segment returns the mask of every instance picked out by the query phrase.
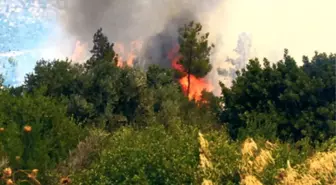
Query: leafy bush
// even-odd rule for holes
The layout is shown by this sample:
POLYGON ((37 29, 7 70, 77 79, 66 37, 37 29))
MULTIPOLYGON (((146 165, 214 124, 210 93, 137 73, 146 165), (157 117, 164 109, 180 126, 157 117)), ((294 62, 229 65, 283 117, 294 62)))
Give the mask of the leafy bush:
POLYGON ((101 129, 91 128, 89 131, 88 136, 83 140, 78 143, 77 147, 70 152, 67 159, 58 164, 56 168, 49 169, 47 172, 47 179, 44 184, 53 185, 59 185, 60 179, 72 181, 69 177, 89 167, 92 163, 94 161, 99 158, 100 153, 107 145, 110 134, 101 129))
POLYGON ((41 92, 37 92, 32 95, 25 94, 22 96, 17 97, 13 96, 6 91, 2 91, 0 94, 0 122, 1 131, 0 132, 0 154, 8 157, 10 164, 13 169, 39 169, 42 173, 47 169, 53 167, 62 160, 67 157, 69 150, 74 147, 82 137, 84 133, 75 123, 75 122, 66 115, 66 107, 55 100, 41 95, 41 92))
POLYGON ((123 128, 112 135, 109 147, 102 152, 100 160, 96 161, 92 166, 79 175, 74 176, 76 184, 95 184, 99 185, 110 184, 196 184, 196 179, 199 160, 198 153, 197 133, 195 129, 189 128, 183 128, 173 134, 167 133, 163 126, 153 126, 140 131, 135 130, 131 128, 123 128))
POLYGON ((225 130, 221 129, 219 130, 212 130, 205 135, 206 140, 209 142, 210 159, 213 165, 213 169, 209 172, 212 173, 209 175, 213 182, 217 184, 238 184, 240 179, 239 174, 239 165, 240 159, 239 144, 231 140, 225 130))

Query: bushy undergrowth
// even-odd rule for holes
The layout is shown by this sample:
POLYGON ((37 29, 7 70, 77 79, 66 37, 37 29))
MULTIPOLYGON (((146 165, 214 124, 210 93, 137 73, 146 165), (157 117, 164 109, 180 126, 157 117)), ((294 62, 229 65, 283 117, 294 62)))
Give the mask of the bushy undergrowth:
POLYGON ((94 163, 80 174, 75 176, 76 184, 95 184, 99 185, 116 184, 180 184, 182 183, 187 184, 196 183, 198 163, 198 154, 197 131, 192 128, 185 128, 180 130, 178 134, 170 134, 166 132, 163 126, 154 126, 139 131, 126 127, 118 131, 111 136, 109 143, 103 151, 101 151, 100 159, 94 163))
POLYGON ((330 179, 335 175, 332 171, 332 169, 336 170, 336 166, 331 165, 336 158, 333 153, 336 153, 336 148, 333 146, 326 148, 320 148, 321 154, 315 149, 309 148, 306 141, 292 145, 278 141, 273 143, 263 139, 254 140, 250 138, 242 142, 233 141, 226 135, 224 130, 211 130, 202 134, 198 128, 192 127, 180 126, 178 131, 171 132, 160 125, 161 126, 152 126, 142 130, 138 130, 128 127, 122 128, 110 136, 102 150, 98 152, 98 156, 85 170, 81 170, 70 175, 75 184, 96 184, 100 185, 113 184, 200 184, 204 183, 219 184, 244 184, 251 185, 252 182, 263 184, 286 184, 290 177, 283 176, 289 168, 293 167, 298 171, 295 171, 297 180, 304 176, 307 170, 311 170, 310 174, 316 181, 321 183, 325 181, 334 182, 330 179), (319 168, 329 170, 326 175, 316 174, 319 168), (315 160, 315 172, 311 167, 311 159, 315 160), (316 156, 326 156, 318 161, 316 156), (328 167, 323 166, 325 163, 328 167), (306 166, 301 169, 302 165, 306 166))
POLYGON ((69 150, 75 147, 79 140, 81 140, 85 134, 85 131, 78 127, 73 120, 66 115, 66 107, 53 99, 36 94, 34 95, 26 95, 18 97, 12 96, 8 91, 0 91, 0 98, 0 155, 8 158, 10 166, 14 169, 39 169, 42 174, 47 169, 55 167, 59 162, 65 159, 68 155, 69 150))

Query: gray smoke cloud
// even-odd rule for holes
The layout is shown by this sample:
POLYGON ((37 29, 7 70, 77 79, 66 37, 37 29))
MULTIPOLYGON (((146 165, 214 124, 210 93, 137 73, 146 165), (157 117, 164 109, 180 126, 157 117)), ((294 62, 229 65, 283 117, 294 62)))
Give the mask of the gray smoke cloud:
POLYGON ((143 0, 139 1, 129 0, 73 0, 68 2, 61 7, 62 12, 60 21, 65 30, 72 36, 83 42, 88 43, 89 48, 91 48, 93 34, 101 27, 111 42, 121 42, 127 44, 135 40, 140 40, 144 43, 141 52, 142 60, 145 64, 143 66, 153 63, 157 63, 164 67, 169 67, 170 63, 167 59, 167 54, 177 40, 177 32, 178 28, 191 21, 205 22, 204 15, 217 5, 221 0, 195 0, 191 1, 187 0, 143 0))
POLYGON ((246 66, 250 56, 252 43, 251 37, 246 33, 244 32, 239 35, 236 48, 233 51, 239 56, 235 58, 228 57, 223 63, 227 63, 229 67, 224 68, 222 67, 218 67, 217 69, 217 73, 225 78, 232 80, 232 79, 236 78, 236 71, 243 69, 246 66))
POLYGON ((221 91, 218 85, 219 80, 229 85, 231 82, 234 70, 243 67, 249 58, 261 58, 266 57, 271 61, 276 62, 282 58, 284 48, 288 48, 290 53, 300 64, 303 55, 313 56, 315 50, 330 52, 336 52, 336 24, 329 24, 336 21, 336 0, 326 0, 322 2, 317 0, 276 0, 272 1, 266 0, 73 0, 69 1, 59 0, 64 2, 60 8, 61 16, 59 22, 64 32, 84 43, 88 43, 91 49, 92 37, 98 28, 102 27, 104 32, 112 42, 128 43, 134 40, 141 40, 144 44, 142 54, 147 57, 146 63, 158 63, 163 66, 169 65, 166 61, 166 54, 176 40, 178 27, 192 20, 200 22, 204 26, 204 31, 210 33, 210 41, 216 45, 214 52, 211 57, 211 61, 214 68, 207 77, 215 87, 214 93, 217 94, 221 91), (241 50, 234 50, 240 38, 240 46, 241 50), (231 58, 234 63, 227 62, 227 58, 231 58), (246 31, 246 35, 241 34, 246 31))
POLYGON ((202 12, 207 12, 219 2, 218 0, 207 1, 201 0, 195 0, 191 1, 185 0, 143 0, 139 1, 129 0, 72 0, 62 7, 62 12, 61 22, 65 29, 71 34, 76 36, 83 41, 91 41, 93 33, 101 26, 111 41, 129 41, 141 38, 142 39, 146 39, 169 29, 172 31, 176 31, 173 27, 180 26, 190 20, 197 20, 202 12))

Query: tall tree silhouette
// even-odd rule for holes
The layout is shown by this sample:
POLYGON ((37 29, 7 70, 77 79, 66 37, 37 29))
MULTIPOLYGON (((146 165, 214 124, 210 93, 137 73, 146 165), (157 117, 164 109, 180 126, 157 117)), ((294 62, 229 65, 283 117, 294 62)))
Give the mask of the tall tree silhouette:
POLYGON ((90 68, 94 66, 100 61, 106 61, 117 62, 113 59, 115 59, 115 53, 113 49, 114 44, 109 42, 107 36, 104 35, 102 29, 103 28, 99 28, 93 37, 93 47, 90 52, 92 53, 92 55, 90 59, 85 63, 86 68, 90 68))
POLYGON ((187 96, 190 92, 190 86, 191 74, 198 78, 202 78, 208 74, 212 68, 212 66, 210 63, 210 54, 211 50, 214 46, 213 44, 209 45, 208 40, 209 33, 202 34, 201 36, 202 26, 200 23, 194 23, 193 21, 188 24, 186 24, 181 28, 179 30, 179 42, 180 48, 179 52, 182 57, 178 62, 178 64, 182 65, 186 72, 188 80, 187 96))

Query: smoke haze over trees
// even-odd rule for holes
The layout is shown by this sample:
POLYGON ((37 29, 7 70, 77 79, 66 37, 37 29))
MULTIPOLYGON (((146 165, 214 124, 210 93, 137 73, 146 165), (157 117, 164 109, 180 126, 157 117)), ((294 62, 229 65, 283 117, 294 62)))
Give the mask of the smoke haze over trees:
POLYGON ((202 24, 205 32, 210 32, 209 42, 216 44, 216 48, 210 59, 213 69, 207 77, 215 88, 215 94, 220 95, 220 89, 216 81, 220 80, 229 85, 232 79, 233 71, 227 68, 241 69, 241 64, 237 66, 232 66, 226 62, 227 58, 237 59, 235 50, 238 41, 251 43, 250 52, 244 54, 245 56, 238 59, 243 64, 248 62, 248 58, 261 58, 266 57, 273 61, 281 60, 283 49, 287 47, 291 52, 294 58, 302 65, 301 59, 302 55, 309 55, 319 48, 324 51, 329 52, 335 51, 336 45, 331 43, 325 44, 330 40, 336 40, 333 34, 336 30, 334 26, 324 29, 323 34, 319 34, 311 25, 321 25, 320 20, 336 21, 335 15, 327 12, 333 12, 332 7, 336 6, 334 0, 328 0, 321 4, 314 0, 307 2, 301 0, 294 2, 289 0, 267 3, 262 0, 254 0, 247 2, 243 0, 221 0, 203 1, 199 0, 193 1, 182 0, 164 1, 146 0, 134 2, 113 0, 115 1, 100 0, 95 3, 87 0, 81 1, 76 0, 66 3, 59 8, 63 15, 60 20, 60 24, 66 32, 82 42, 91 44, 91 35, 96 31, 97 27, 103 27, 105 33, 112 42, 120 42, 126 45, 135 40, 141 40, 144 44, 139 55, 140 66, 146 67, 150 64, 156 63, 165 67, 169 67, 166 54, 173 43, 177 42, 178 30, 185 23, 193 20, 202 24), (314 11, 316 6, 326 10, 317 15, 303 16, 307 10, 314 11), (230 75, 223 76, 224 68, 230 75), (287 16, 283 16, 283 11, 287 11, 287 16), (310 42, 305 42, 306 38, 310 38, 310 42), (303 47, 300 43, 306 43, 303 47), (294 26, 296 31, 292 31, 294 26), (301 22, 300 27, 297 23, 301 22))

